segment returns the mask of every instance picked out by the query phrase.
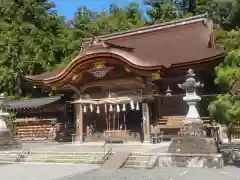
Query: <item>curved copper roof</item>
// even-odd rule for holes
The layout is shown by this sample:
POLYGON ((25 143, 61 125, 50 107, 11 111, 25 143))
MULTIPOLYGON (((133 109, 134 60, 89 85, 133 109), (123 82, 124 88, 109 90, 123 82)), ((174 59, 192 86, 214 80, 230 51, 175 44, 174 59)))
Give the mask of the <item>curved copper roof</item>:
POLYGON ((179 65, 195 63, 207 61, 211 59, 217 59, 225 55, 225 51, 221 49, 217 49, 209 45, 212 37, 212 27, 209 28, 207 21, 203 15, 194 17, 157 25, 137 29, 130 31, 110 35, 100 36, 100 41, 94 45, 92 39, 88 39, 79 55, 75 58, 65 67, 49 72, 34 76, 27 76, 26 79, 30 81, 46 81, 55 79, 58 77, 64 76, 78 66, 95 61, 96 57, 112 57, 108 59, 109 62, 113 58, 134 68, 144 70, 152 70, 159 69, 162 67, 171 68, 179 65))

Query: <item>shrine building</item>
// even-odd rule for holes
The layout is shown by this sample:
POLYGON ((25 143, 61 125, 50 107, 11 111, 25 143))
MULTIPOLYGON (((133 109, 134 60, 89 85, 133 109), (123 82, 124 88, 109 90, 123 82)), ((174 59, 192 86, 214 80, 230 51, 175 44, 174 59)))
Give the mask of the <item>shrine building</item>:
MULTIPOLYGON (((27 81, 34 86, 51 90, 55 94, 61 94, 69 108, 71 123, 75 125, 76 141, 101 141, 107 138, 114 138, 126 141, 142 141, 146 142, 150 141, 150 125, 159 125, 164 134, 176 134, 181 128, 189 106, 182 99, 185 92, 177 86, 185 81, 187 72, 190 69, 194 70, 197 80, 205 85, 197 91, 202 98, 198 106, 201 117, 209 117, 207 107, 212 96, 218 94, 219 90, 214 84, 215 75, 214 68, 222 61, 226 54, 224 50, 216 47, 214 42, 213 23, 204 15, 197 16, 156 25, 148 26, 132 30, 85 39, 83 46, 78 55, 65 66, 43 74, 26 76, 27 81)), ((69 123, 68 120, 61 119, 61 123, 69 123)))

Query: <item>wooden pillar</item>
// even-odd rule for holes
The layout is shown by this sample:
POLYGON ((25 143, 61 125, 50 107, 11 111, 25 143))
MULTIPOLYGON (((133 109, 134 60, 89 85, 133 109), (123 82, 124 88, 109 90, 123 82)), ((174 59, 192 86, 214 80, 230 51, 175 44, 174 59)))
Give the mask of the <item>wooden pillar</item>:
POLYGON ((76 142, 84 143, 83 142, 83 109, 81 104, 75 104, 76 120, 76 142))
POLYGON ((149 117, 149 109, 148 104, 149 103, 146 102, 142 103, 142 111, 143 123, 143 127, 144 141, 145 143, 149 143, 150 141, 150 125, 149 120, 150 122, 149 117))
POLYGON ((162 114, 161 112, 162 110, 162 100, 160 96, 157 97, 158 105, 158 110, 157 114, 158 118, 161 118, 162 114))
MULTIPOLYGON (((145 101, 142 104, 142 115, 143 121, 142 125, 143 127, 144 143, 150 143, 150 117, 149 106, 147 100, 143 100, 145 101)), ((144 90, 144 95, 150 94, 148 93, 151 91, 151 87, 149 85, 147 77, 145 77, 144 80, 145 89, 144 90)))

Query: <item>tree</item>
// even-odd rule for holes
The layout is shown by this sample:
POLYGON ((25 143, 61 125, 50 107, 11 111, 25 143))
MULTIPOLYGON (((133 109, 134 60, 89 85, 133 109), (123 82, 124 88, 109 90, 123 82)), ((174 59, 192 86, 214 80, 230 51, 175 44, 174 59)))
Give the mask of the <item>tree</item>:
POLYGON ((144 4, 148 6, 150 6, 151 7, 147 9, 147 14, 150 20, 150 22, 148 22, 152 24, 156 23, 170 21, 176 18, 177 16, 176 12, 174 11, 174 7, 171 0, 144 0, 144 4))
POLYGON ((144 5, 150 6, 147 11, 147 14, 152 23, 164 22, 186 17, 208 13, 211 19, 213 19, 214 23, 218 24, 225 29, 229 30, 239 25, 240 21, 239 22, 240 6, 240 0, 233 1, 225 0, 220 1, 214 0, 144 0, 144 5))
POLYGON ((140 12, 138 4, 134 3, 130 3, 129 5, 123 8, 118 7, 116 4, 111 4, 108 12, 105 8, 99 13, 94 12, 90 10, 85 7, 80 7, 77 12, 72 23, 73 27, 78 31, 81 32, 78 34, 80 39, 81 38, 82 38, 90 36, 94 36, 112 33, 116 32, 123 31, 139 27, 143 25, 142 16, 141 12, 140 12))
POLYGON ((228 133, 227 131, 229 141, 231 141, 231 136, 233 128, 233 126, 239 119, 240 121, 240 102, 239 98, 235 96, 236 95, 231 92, 231 88, 236 81, 240 79, 240 51, 238 48, 237 50, 230 52, 223 62, 216 69, 216 73, 217 77, 215 81, 215 83, 221 86, 226 93, 222 95, 218 95, 216 99, 212 102, 211 103, 208 108, 211 116, 219 123, 227 126, 228 130, 228 133))
POLYGON ((51 69, 56 63, 60 63, 62 58, 63 58, 70 53, 66 53, 65 46, 63 38, 63 25, 60 17, 58 17, 54 10, 54 4, 50 3, 46 0, 37 1, 39 0, 2 0, 1 3, 2 8, 0 10, 0 54, 0 91, 5 92, 9 95, 20 96, 28 94, 31 89, 24 84, 24 76, 28 74, 38 74, 51 69))

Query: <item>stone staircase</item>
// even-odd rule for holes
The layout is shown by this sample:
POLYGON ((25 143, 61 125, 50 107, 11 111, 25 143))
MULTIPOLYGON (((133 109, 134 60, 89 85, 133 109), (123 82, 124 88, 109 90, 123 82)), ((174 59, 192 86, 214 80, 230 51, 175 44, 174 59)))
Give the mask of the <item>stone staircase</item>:
POLYGON ((221 150, 230 149, 235 149, 240 150, 240 143, 233 143, 231 144, 223 144, 219 145, 219 147, 221 150))
POLYGON ((0 150, 0 164, 9 164, 18 162, 20 158, 20 153, 18 151, 4 152, 6 151, 2 152, 0 150))
POLYGON ((23 157, 22 162, 30 162, 49 163, 65 163, 84 164, 102 164, 105 162, 104 153, 102 152, 79 152, 75 153, 71 152, 63 152, 65 153, 59 152, 30 152, 25 154, 24 155, 24 159, 23 157))
POLYGON ((147 168, 148 164, 148 163, 150 159, 154 154, 148 153, 131 153, 130 155, 124 164, 122 168, 147 168))
POLYGON ((79 152, 75 153, 71 152, 63 152, 65 153, 59 152, 36 152, 38 151, 30 152, 19 152, 15 151, 17 152, 0 152, 0 164, 22 163, 62 163, 83 164, 90 164, 101 165, 107 160, 109 156, 105 156, 103 152, 79 152))

